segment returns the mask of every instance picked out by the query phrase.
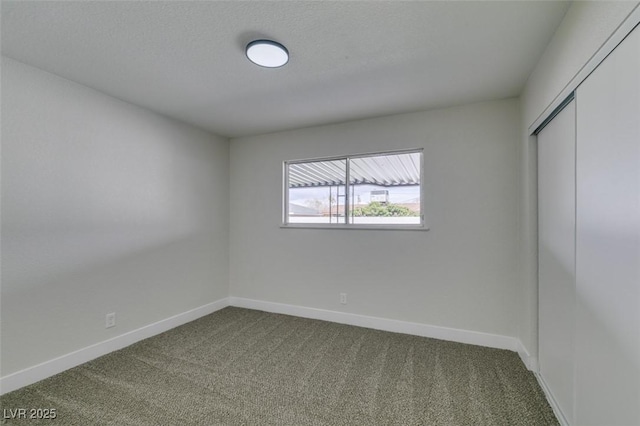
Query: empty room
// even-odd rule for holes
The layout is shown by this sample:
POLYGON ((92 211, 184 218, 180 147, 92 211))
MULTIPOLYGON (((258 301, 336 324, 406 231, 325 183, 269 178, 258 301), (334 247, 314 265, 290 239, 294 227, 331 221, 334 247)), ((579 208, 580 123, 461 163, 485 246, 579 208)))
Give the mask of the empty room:
POLYGON ((640 2, 630 1, 1 1, 1 146, 0 425, 366 425, 640 426, 640 2))

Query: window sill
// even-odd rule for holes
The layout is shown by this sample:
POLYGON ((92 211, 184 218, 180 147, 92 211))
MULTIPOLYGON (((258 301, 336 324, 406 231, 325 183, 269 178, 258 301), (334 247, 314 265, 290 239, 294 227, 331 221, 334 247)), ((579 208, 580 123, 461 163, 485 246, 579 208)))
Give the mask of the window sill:
POLYGON ((429 227, 425 225, 356 225, 352 224, 350 225, 336 224, 332 225, 318 224, 281 224, 279 228, 286 229, 317 229, 340 230, 370 230, 393 231, 428 231, 429 227))

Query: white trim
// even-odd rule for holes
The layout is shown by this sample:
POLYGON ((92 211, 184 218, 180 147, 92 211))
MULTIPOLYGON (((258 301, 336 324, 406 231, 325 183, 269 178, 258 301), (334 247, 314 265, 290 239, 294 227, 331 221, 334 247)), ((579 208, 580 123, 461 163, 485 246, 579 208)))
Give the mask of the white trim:
POLYGON ((548 401, 561 426, 571 426, 561 409, 551 391, 544 380, 544 378, 538 373, 534 374, 548 401))
POLYGON ((344 312, 335 311, 264 301, 235 297, 231 296, 228 303, 233 306, 301 317, 321 320, 387 331, 445 340, 513 351, 517 351, 519 339, 511 337, 474 331, 437 326, 362 315, 344 312))
POLYGON ((224 298, 219 300, 170 317, 115 337, 72 352, 42 363, 19 371, 0 378, 0 395, 34 383, 89 361, 166 331, 217 311, 229 305, 229 298, 224 298))
POLYGON ((415 148, 410 148, 387 151, 379 151, 355 154, 350 154, 333 156, 319 157, 289 160, 284 161, 284 165, 326 161, 331 161, 342 160, 348 158, 361 158, 388 155, 396 155, 416 153, 425 151, 423 147, 417 147, 415 148))
POLYGON ((517 350, 518 354, 528 370, 532 371, 534 373, 538 373, 539 370, 537 358, 530 355, 528 351, 521 341, 519 339, 517 345, 517 350))
POLYGON ((599 65, 630 33, 636 26, 640 24, 640 5, 637 5, 612 34, 578 72, 554 99, 549 105, 528 128, 529 134, 532 134, 554 111, 599 65))
POLYGON ((322 229, 345 230, 380 230, 387 231, 391 230, 410 231, 428 231, 430 228, 422 225, 397 224, 399 225, 386 224, 382 225, 378 225, 336 224, 331 225, 327 224, 312 224, 296 223, 294 224, 290 223, 288 224, 281 224, 279 228, 286 229, 322 229))

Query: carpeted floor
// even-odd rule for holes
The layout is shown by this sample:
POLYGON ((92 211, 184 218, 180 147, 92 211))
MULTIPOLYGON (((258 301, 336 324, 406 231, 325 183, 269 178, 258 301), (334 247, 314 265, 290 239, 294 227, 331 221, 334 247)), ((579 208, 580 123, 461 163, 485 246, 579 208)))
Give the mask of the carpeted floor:
POLYGON ((98 425, 503 425, 554 425, 558 424, 534 376, 527 370, 514 352, 468 345, 244 309, 229 307, 195 321, 1 397, 1 408, 5 410, 20 408, 56 408, 56 420, 3 420, 5 424, 98 425))

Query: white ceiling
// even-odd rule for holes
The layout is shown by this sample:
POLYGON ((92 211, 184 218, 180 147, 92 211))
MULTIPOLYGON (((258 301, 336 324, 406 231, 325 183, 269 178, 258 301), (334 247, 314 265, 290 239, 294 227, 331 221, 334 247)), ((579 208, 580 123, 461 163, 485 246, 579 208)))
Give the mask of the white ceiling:
POLYGON ((336 2, 325 1, 253 2, 134 2, 19 2, 2 1, 2 54, 99 90, 113 96, 229 137, 241 136, 486 100, 518 96, 535 64, 567 10, 570 3, 555 1, 400 2, 396 1, 336 2), (255 38, 270 38, 285 44, 291 53, 290 63, 279 69, 266 69, 255 66, 244 57, 244 46, 255 38))

